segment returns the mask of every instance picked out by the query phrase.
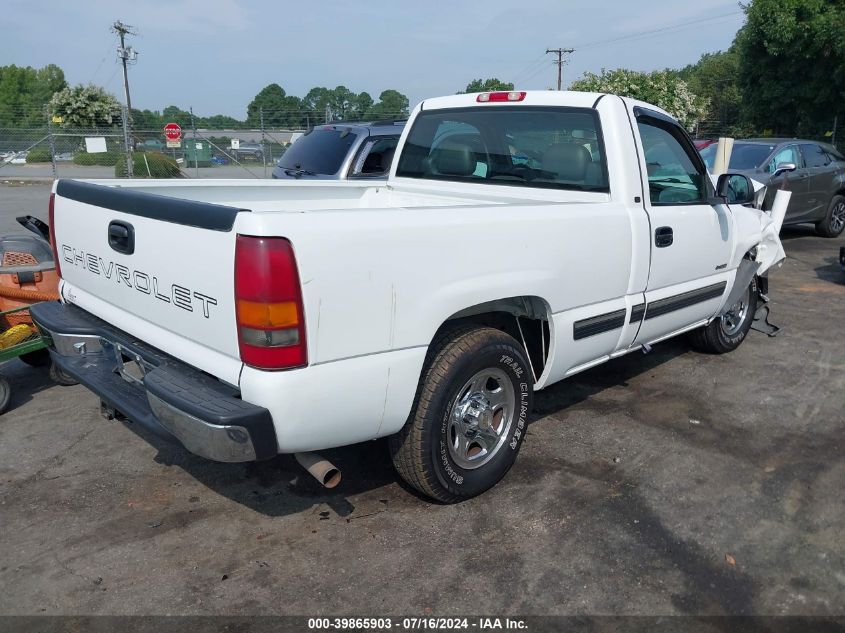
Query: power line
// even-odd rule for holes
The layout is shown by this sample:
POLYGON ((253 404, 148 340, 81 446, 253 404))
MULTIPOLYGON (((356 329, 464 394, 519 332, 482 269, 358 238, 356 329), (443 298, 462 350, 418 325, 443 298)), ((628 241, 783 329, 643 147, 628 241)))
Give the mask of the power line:
POLYGON ((541 57, 532 64, 526 67, 524 71, 517 75, 514 81, 515 86, 523 83, 534 76, 539 72, 547 69, 551 63, 546 54, 544 53, 541 57))
POLYGON ((92 84, 94 83, 94 80, 101 69, 106 60, 108 56, 108 51, 110 51, 114 45, 115 41, 112 41, 109 45, 106 52, 102 58, 96 69, 91 77, 89 83, 92 84))
POLYGON ((735 11, 729 13, 688 21, 644 31, 633 33, 615 38, 590 42, 578 46, 579 50, 638 38, 658 33, 681 29, 700 24, 714 21, 742 14, 742 11, 735 11))
POLYGON ((544 53, 539 56, 531 61, 519 70, 512 75, 515 77, 519 77, 528 72, 534 68, 538 62, 544 62, 546 59, 546 54, 544 53))
POLYGON ((554 65, 554 62, 549 62, 551 61, 546 60, 546 62, 539 67, 533 72, 521 80, 520 83, 523 84, 527 82, 535 77, 539 74, 546 71, 550 66, 554 65))

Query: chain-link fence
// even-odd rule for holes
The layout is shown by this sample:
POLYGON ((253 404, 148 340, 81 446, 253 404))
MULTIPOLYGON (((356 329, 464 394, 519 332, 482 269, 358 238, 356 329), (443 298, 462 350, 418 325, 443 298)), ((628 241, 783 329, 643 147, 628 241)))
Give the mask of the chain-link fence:
POLYGON ((127 159, 132 146, 132 138, 124 107, 116 112, 101 114, 95 125, 63 125, 62 118, 54 117, 45 107, 44 114, 44 125, 40 127, 0 127, 0 178, 31 177, 83 177, 87 178, 108 177, 132 177, 132 166, 127 159))
MULTIPOLYGON (((196 126, 193 118, 181 117, 182 137, 178 142, 168 142, 162 128, 154 128, 141 119, 137 124, 127 117, 125 108, 109 114, 107 119, 96 125, 72 125, 52 115, 46 107, 38 116, 32 112, 2 113, 0 129, 0 179, 29 178, 128 178, 188 177, 193 178, 269 178, 274 166, 290 144, 310 126, 354 122, 349 120, 337 121, 329 111, 267 111, 260 109, 254 120, 227 127, 207 128, 196 126), (306 122, 306 126, 284 126, 285 122, 306 122), (26 125, 15 126, 17 121, 26 125)), ((381 112, 380 119, 401 119, 407 116, 403 112, 381 112)))
MULTIPOLYGON (((40 112, 0 112, 0 179, 73 177, 80 178, 149 178, 178 177, 201 178, 269 178, 273 168, 290 144, 309 128, 285 123, 306 121, 308 125, 336 125, 353 120, 336 121, 331 112, 301 111, 270 111, 259 109, 258 115, 245 122, 228 119, 229 127, 197 127, 193 116, 181 115, 182 137, 178 142, 168 142, 161 127, 152 127, 147 120, 134 122, 127 117, 125 107, 110 114, 95 125, 72 125, 52 115, 46 107, 40 112)), ((696 139, 716 139, 723 136, 746 138, 754 134, 741 124, 719 119, 699 121, 692 131, 696 139)), ((832 117, 827 132, 802 138, 829 143, 845 152, 845 117, 832 117)), ((766 130, 766 136, 789 138, 801 136, 794 130, 766 130)), ((403 119, 404 112, 382 112, 380 118, 403 119)))

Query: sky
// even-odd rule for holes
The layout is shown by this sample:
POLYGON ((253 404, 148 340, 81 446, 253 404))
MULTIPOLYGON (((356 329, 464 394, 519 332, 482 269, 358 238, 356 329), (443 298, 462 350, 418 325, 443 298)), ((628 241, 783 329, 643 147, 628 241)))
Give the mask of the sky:
POLYGON ((122 74, 116 59, 117 38, 109 28, 118 18, 138 32, 127 41, 139 54, 129 73, 133 108, 159 110, 173 104, 201 115, 226 114, 243 120, 247 105, 264 86, 277 82, 289 95, 304 96, 311 87, 343 85, 355 92, 368 91, 377 101, 380 91, 393 88, 408 96, 412 106, 424 98, 456 93, 474 78, 496 77, 524 89, 546 89, 556 86, 556 68, 547 48, 575 48, 564 68, 564 86, 584 73, 622 67, 642 71, 693 64, 704 53, 727 49, 744 20, 737 0, 700 0, 691 4, 674 0, 650 0, 646 3, 623 0, 431 0, 427 2, 368 0, 355 3, 326 0, 312 0, 308 3, 279 0, 134 0, 130 4, 101 0, 56 1, 3 0, 0 12, 0 64, 40 67, 53 62, 62 68, 69 84, 90 83, 104 86, 123 102, 122 74))

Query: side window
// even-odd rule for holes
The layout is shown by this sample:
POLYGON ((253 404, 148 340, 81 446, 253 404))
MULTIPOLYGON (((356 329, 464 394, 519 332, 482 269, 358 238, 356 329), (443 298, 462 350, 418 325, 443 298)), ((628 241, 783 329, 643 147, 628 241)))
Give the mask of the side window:
POLYGON ((706 173, 702 172, 698 163, 691 155, 686 143, 680 142, 684 137, 683 132, 671 123, 659 121, 641 116, 637 118, 639 132, 643 147, 648 175, 650 201, 654 205, 673 205, 705 202, 707 196, 706 173))
POLYGON ((819 145, 813 144, 802 144, 801 148, 806 164, 807 168, 821 167, 825 167, 831 162, 827 154, 819 145))
POLYGON ((398 143, 398 137, 375 137, 367 140, 363 145, 356 158, 352 168, 351 176, 370 176, 383 175, 389 171, 396 147, 398 143))
POLYGON ((774 172, 778 165, 784 163, 790 163, 795 164, 798 169, 803 165, 796 145, 790 145, 778 151, 768 164, 766 170, 769 173, 774 172))

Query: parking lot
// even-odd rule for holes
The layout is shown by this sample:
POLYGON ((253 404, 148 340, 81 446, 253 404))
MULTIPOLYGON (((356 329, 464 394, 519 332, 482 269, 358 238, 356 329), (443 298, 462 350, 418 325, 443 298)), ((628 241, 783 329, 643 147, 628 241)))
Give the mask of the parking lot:
MULTIPOLYGON (((382 441, 325 452, 343 471, 343 483, 334 491, 323 490, 288 456, 252 465, 212 463, 99 415, 97 398, 81 386, 54 387, 44 371, 14 360, 1 367, 14 389, 11 408, 0 420, 0 612, 6 614, 523 614, 757 614, 824 615, 841 613, 845 591, 845 341, 842 334, 845 276, 835 259, 844 240, 816 238, 811 227, 786 228, 782 237, 789 259, 771 276, 772 322, 784 329, 775 339, 754 331, 736 353, 714 357, 692 352, 682 339, 658 344, 649 355, 635 353, 576 376, 539 393, 528 436, 515 467, 499 485, 481 497, 455 506, 432 505, 399 482, 382 441)), ((14 216, 31 214, 47 219, 47 184, 0 185, 0 231, 18 231, 14 216)))

